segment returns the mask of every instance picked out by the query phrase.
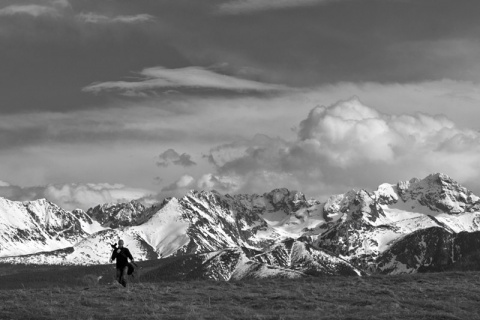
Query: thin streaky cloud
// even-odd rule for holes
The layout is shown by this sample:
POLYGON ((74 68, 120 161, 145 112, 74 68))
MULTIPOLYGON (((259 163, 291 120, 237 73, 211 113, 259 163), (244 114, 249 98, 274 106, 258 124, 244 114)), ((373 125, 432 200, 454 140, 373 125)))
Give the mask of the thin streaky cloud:
POLYGON ((71 7, 70 2, 67 0, 50 0, 52 1, 48 1, 54 5, 64 7, 71 7))
POLYGON ((28 15, 36 17, 47 15, 54 15, 58 14, 58 11, 52 7, 39 5, 35 5, 31 4, 32 5, 13 5, 5 7, 0 10, 0 16, 28 15))
POLYGON ((320 4, 325 4, 334 1, 340 1, 338 0, 278 0, 274 1, 268 0, 234 0, 221 4, 218 8, 218 12, 222 14, 239 14, 259 11, 270 10, 282 9, 295 7, 310 6, 320 4))
POLYGON ((145 68, 140 73, 141 78, 137 81, 116 81, 96 83, 90 85, 84 88, 83 91, 97 94, 101 92, 118 92, 127 96, 144 95, 144 91, 151 91, 161 89, 183 88, 198 89, 212 89, 238 91, 278 91, 287 90, 288 88, 284 86, 259 82, 221 74, 211 71, 201 67, 189 67, 173 69, 169 69, 162 67, 145 68))
POLYGON ((139 23, 150 22, 156 19, 153 16, 148 14, 126 15, 111 17, 91 12, 87 13, 81 13, 76 16, 81 21, 87 23, 97 24, 118 23, 139 23))

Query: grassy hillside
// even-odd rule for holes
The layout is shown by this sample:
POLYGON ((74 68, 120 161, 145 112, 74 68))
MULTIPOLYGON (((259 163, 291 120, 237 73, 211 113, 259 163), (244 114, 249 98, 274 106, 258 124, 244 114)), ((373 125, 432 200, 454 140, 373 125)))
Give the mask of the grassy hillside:
MULTIPOLYGON (((148 278, 143 279, 141 274, 131 281, 127 289, 115 284, 112 280, 114 269, 110 266, 78 267, 45 267, 0 265, 0 292, 0 319, 217 319, 480 319, 480 272, 454 272, 393 276, 345 277, 312 277, 293 280, 282 279, 254 280, 239 282, 218 282, 206 280, 176 281, 148 278), (97 281, 100 274, 105 277, 97 281)), ((149 269, 156 268, 154 262, 145 262, 141 271, 147 274, 149 269)))

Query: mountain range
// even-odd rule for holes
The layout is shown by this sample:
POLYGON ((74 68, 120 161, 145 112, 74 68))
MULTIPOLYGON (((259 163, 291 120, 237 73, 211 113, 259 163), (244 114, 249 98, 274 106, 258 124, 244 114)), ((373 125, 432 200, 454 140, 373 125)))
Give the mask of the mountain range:
POLYGON ((466 262, 479 254, 480 234, 480 198, 444 174, 438 173, 423 178, 380 185, 376 191, 351 190, 343 194, 331 196, 324 202, 306 198, 302 193, 285 189, 277 189, 261 195, 257 194, 223 195, 214 191, 192 191, 181 198, 169 198, 149 208, 134 200, 128 203, 99 205, 84 212, 80 210, 67 211, 44 199, 26 202, 17 202, 0 198, 0 263, 53 264, 107 264, 111 251, 110 244, 121 238, 137 260, 149 260, 168 257, 175 258, 176 266, 171 271, 184 278, 240 279, 251 277, 301 277, 311 275, 361 275, 365 273, 395 274, 445 270, 466 262))

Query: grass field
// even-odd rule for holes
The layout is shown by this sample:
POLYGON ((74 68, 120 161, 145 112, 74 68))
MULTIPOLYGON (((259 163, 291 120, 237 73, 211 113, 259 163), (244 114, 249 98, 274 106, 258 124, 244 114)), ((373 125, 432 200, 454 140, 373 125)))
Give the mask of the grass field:
POLYGON ((111 266, 80 267, 56 267, 55 271, 50 267, 16 266, 0 265, 0 306, 0 319, 207 319, 480 319, 480 272, 454 272, 391 276, 345 277, 315 277, 292 280, 281 279, 253 280, 238 282, 229 282, 204 280, 180 281, 166 281, 162 279, 142 279, 141 275, 130 282, 128 287, 124 288, 113 282, 113 270, 111 266), (99 274, 104 277, 98 281, 99 274))

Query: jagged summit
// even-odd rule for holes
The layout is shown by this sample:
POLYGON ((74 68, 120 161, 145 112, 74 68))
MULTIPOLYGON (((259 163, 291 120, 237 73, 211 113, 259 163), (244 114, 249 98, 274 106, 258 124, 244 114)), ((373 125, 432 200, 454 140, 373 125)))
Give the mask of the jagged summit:
POLYGON ((146 206, 135 200, 125 203, 106 203, 87 210, 87 214, 99 222, 102 226, 107 227, 116 228, 122 226, 136 225, 145 221, 146 217, 145 218, 146 206))
POLYGON ((433 211, 454 214, 479 211, 480 207, 480 198, 445 174, 440 173, 430 175, 423 179, 412 178, 408 181, 401 181, 394 185, 384 184, 380 185, 375 194, 382 203, 390 204, 397 203, 400 199, 405 203, 412 203, 413 206, 424 206, 433 211))

